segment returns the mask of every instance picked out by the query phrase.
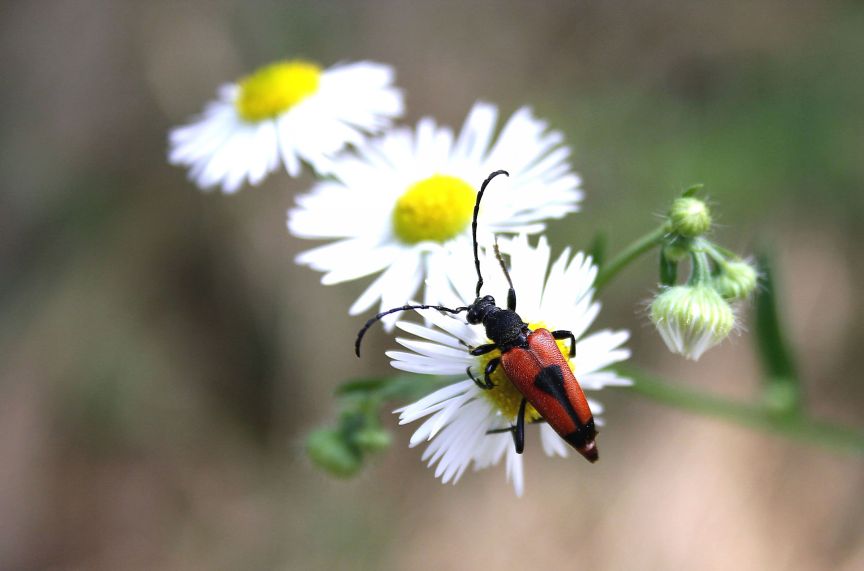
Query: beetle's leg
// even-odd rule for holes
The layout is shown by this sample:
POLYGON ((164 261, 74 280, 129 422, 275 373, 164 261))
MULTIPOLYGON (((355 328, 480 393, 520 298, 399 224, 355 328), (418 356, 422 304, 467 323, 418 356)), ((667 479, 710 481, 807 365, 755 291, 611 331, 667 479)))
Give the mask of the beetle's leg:
POLYGON ((517 454, 522 454, 524 450, 524 441, 525 413, 527 400, 523 397, 522 401, 521 401, 517 417, 517 422, 513 432, 513 437, 515 448, 517 454))
POLYGON ((472 356, 478 356, 483 355, 497 349, 497 345, 492 343, 488 344, 481 345, 469 351, 472 356))
MULTIPOLYGON (((527 401, 524 397, 521 402, 517 418, 517 425, 506 428, 492 429, 487 431, 486 434, 496 434, 510 432, 513 438, 515 450, 518 454, 522 454, 524 450, 524 442, 525 414, 527 401)), ((531 422, 536 423, 545 422, 544 418, 531 422)))
MULTIPOLYGON (((490 376, 500 363, 500 358, 497 357, 490 360, 487 364, 484 373, 484 382, 482 383, 471 374, 469 365, 467 372, 473 381, 480 387, 486 389, 490 389, 494 387, 494 384, 491 380, 490 376)), ((471 356, 480 356, 491 352, 497 349, 497 345, 492 343, 478 346, 470 351, 471 356)))
POLYGON ((557 340, 568 339, 570 340, 570 346, 569 357, 571 358, 575 357, 576 349, 576 340, 574 335, 571 331, 563 330, 552 331, 553 338, 557 340))
POLYGON ((515 291, 512 287, 508 289, 507 304, 507 308, 512 311, 516 311, 516 295, 515 291))
POLYGON ((497 357, 490 360, 487 364, 485 368, 484 375, 484 384, 482 388, 488 389, 492 389, 495 385, 492 381, 491 376, 500 364, 501 359, 497 357))
POLYGON ((493 388, 494 385, 489 385, 483 381, 474 376, 471 370, 471 366, 466 367, 466 372, 470 379, 480 388, 486 390, 493 388))
POLYGON ((500 265, 509 285, 507 300, 507 310, 516 311, 516 295, 510 275, 499 249, 497 241, 497 236, 495 236, 494 250, 495 256, 499 262, 500 265))
POLYGON ((487 431, 486 434, 494 434, 510 432, 513 438, 515 449, 518 454, 523 454, 524 448, 525 408, 526 410, 527 401, 524 397, 521 402, 515 425, 507 428, 493 429, 487 431))

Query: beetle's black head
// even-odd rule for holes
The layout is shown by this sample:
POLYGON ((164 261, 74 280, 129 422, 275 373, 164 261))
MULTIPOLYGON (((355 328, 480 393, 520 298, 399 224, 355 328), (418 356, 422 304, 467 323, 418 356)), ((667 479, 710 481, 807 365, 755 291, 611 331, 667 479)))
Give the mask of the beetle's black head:
POLYGON ((490 294, 482 297, 478 297, 470 307, 466 318, 469 324, 482 324, 484 319, 489 312, 497 307, 494 298, 490 294))

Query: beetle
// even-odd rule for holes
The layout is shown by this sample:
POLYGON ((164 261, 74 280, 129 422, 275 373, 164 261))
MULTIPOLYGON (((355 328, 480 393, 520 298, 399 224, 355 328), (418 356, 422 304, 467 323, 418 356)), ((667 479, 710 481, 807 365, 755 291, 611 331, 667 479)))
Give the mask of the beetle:
POLYGON ((509 285, 506 309, 497 306, 493 297, 489 295, 480 296, 483 282, 478 254, 477 221, 481 201, 488 184, 498 175, 510 176, 508 172, 500 169, 490 174, 481 185, 473 210, 472 227, 474 262, 478 278, 474 302, 467 306, 453 308, 427 304, 406 305, 383 311, 367 321, 359 331, 355 343, 355 353, 359 358, 362 339, 369 328, 386 315, 414 309, 433 309, 455 315, 466 311, 466 321, 470 324, 482 324, 490 342, 470 349, 471 356, 480 356, 499 349, 501 355, 488 360, 481 380, 472 373, 470 365, 467 370, 468 375, 481 389, 490 390, 495 387, 491 377, 499 365, 522 396, 515 424, 507 428, 492 430, 488 433, 512 432, 516 453, 523 453, 526 407, 529 402, 547 423, 567 442, 591 463, 598 461, 595 423, 587 400, 556 340, 570 340, 569 357, 574 358, 576 340, 573 332, 565 330, 550 331, 544 328, 531 329, 516 312, 516 293, 509 273, 496 243, 494 251, 509 285))

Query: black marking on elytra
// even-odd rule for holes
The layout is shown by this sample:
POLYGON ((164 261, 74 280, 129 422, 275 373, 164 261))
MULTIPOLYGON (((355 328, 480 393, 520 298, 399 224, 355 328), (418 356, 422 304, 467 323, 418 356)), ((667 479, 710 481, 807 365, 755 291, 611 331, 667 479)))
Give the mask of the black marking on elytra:
POLYGON ((564 439, 573 446, 578 449, 582 449, 590 442, 596 438, 596 431, 593 417, 586 423, 581 425, 577 423, 577 429, 569 434, 565 435, 564 439))
POLYGON ((567 395, 564 385, 564 378, 559 365, 552 364, 545 367, 536 375, 534 382, 535 386, 540 390, 550 395, 567 411, 574 423, 578 426, 581 424, 580 420, 567 395))

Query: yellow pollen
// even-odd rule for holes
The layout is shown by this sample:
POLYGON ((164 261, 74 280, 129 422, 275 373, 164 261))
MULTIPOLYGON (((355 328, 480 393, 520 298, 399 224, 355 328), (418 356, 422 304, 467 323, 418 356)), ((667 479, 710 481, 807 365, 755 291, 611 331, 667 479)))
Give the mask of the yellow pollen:
POLYGON ((239 82, 239 93, 235 103, 236 109, 241 118, 249 122, 256 122, 275 117, 292 107, 318 90, 322 70, 317 64, 301 60, 289 60, 268 65, 259 69, 239 82))
POLYGON ((413 244, 425 241, 445 242, 460 234, 470 224, 476 194, 474 188, 462 179, 447 175, 437 174, 411 185, 397 201, 393 213, 393 226, 395 235, 404 243, 413 244))
MULTIPOLYGON (((490 377, 495 386, 491 389, 482 391, 482 395, 511 423, 515 423, 523 396, 509 379, 500 365, 490 377)), ((482 375, 488 362, 495 357, 500 357, 500 351, 496 350, 479 357, 479 362, 475 375, 482 380, 482 375)), ((533 422, 543 418, 530 403, 526 407, 526 422, 533 422)), ((558 340, 556 342, 565 358, 569 356, 570 344, 569 340, 558 340)), ((549 329, 544 322, 529 323, 529 329, 534 330, 541 328, 549 329)), ((569 366, 575 373, 575 364, 572 359, 568 359, 569 366)))

